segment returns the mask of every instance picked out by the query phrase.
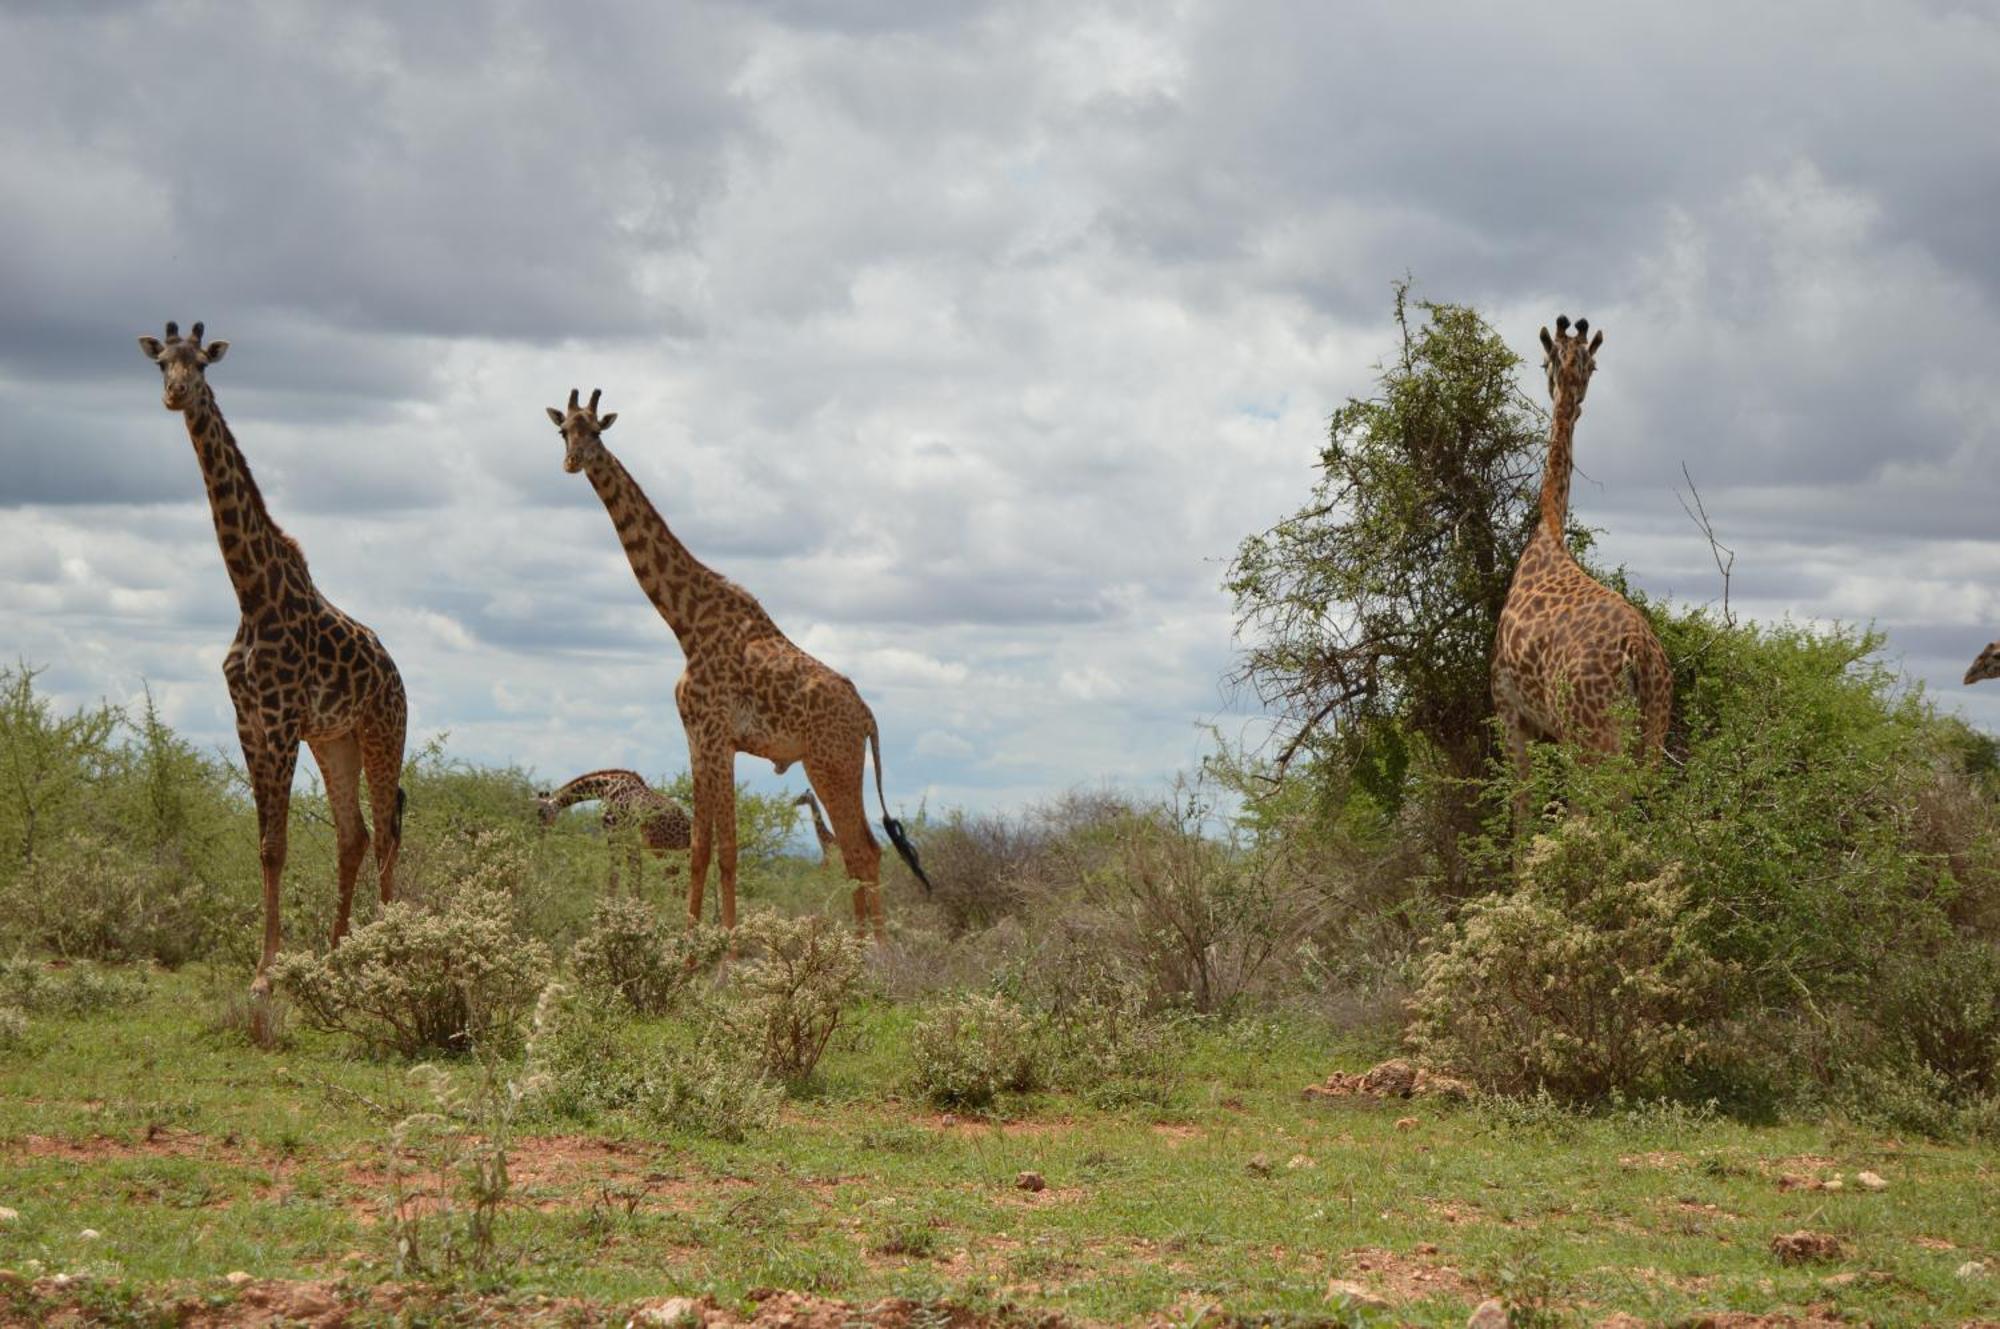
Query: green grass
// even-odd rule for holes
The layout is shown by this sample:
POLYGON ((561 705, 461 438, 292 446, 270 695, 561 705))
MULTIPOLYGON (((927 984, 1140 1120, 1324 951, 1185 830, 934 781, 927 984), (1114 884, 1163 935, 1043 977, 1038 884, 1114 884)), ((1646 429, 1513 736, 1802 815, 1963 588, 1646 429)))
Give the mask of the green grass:
MULTIPOLYGON (((909 1008, 877 1003, 860 1010, 777 1128, 738 1145, 605 1123, 522 1122, 513 1151, 514 1188, 498 1228, 502 1256, 483 1284, 507 1294, 582 1298, 607 1316, 640 1297, 711 1294, 732 1305, 757 1288, 797 1289, 863 1305, 885 1296, 1056 1311, 1085 1320, 1188 1319, 1209 1305, 1242 1316, 1328 1317, 1327 1280, 1349 1278, 1390 1298, 1395 1322, 1456 1325, 1487 1294, 1586 1324, 1618 1310, 1666 1322, 1708 1311, 1800 1312, 1810 1304, 1876 1323, 1952 1323, 2000 1314, 2000 1283, 1959 1280, 1961 1263, 2000 1256, 2000 1150, 1900 1140, 1831 1123, 1754 1126, 1657 1108, 1584 1119, 1531 1108, 1502 1113, 1427 1103, 1311 1105, 1298 1092, 1330 1070, 1363 1068, 1376 1054, 1306 1022, 1262 1021, 1200 1027, 1169 1106, 1102 1111, 1058 1094, 1009 1100, 995 1117, 949 1121, 903 1093, 909 1008), (1849 1255, 1833 1264, 1788 1269, 1768 1252, 1771 1236, 1803 1227, 1841 1236, 1849 1255), (1846 1190, 1780 1189, 1781 1175, 1828 1179, 1842 1172, 1846 1190), (1881 1194, 1854 1185, 1862 1168, 1889 1178, 1881 1194), (1038 1195, 1014 1187, 1024 1169, 1047 1179, 1038 1195)), ((403 1066, 353 1059, 340 1042, 302 1031, 284 1051, 263 1053, 210 1026, 216 985, 188 973, 155 976, 141 1005, 83 1018, 36 1018, 24 1045, 0 1053, 0 1203, 21 1215, 0 1227, 0 1267, 30 1274, 87 1271, 99 1299, 176 1284, 223 1297, 220 1275, 239 1268, 263 1278, 344 1280, 356 1289, 391 1277, 393 1225, 384 1221, 384 1147, 393 1121, 423 1105, 403 1066)))

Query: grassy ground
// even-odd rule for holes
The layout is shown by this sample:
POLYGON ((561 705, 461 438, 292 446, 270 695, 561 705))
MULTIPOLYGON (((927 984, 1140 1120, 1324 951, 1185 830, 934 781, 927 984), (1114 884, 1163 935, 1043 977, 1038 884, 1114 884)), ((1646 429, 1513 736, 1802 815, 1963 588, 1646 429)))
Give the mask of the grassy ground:
MULTIPOLYGON (((876 1004, 860 1012, 777 1128, 736 1146, 605 1123, 593 1131, 520 1124, 492 1268, 466 1280, 499 1296, 570 1298, 564 1317, 604 1323, 645 1297, 706 1294, 742 1312, 761 1289, 794 1289, 861 1306, 889 1296, 1108 1322, 1196 1320, 1210 1307, 1239 1316, 1458 1325, 1485 1295, 1511 1299, 1517 1321, 1596 1323, 1617 1311, 1668 1323, 1724 1311, 1834 1316, 1880 1323, 1957 1323, 2000 1316, 2000 1152, 1819 1125, 1754 1127, 1658 1109, 1594 1119, 1405 1102, 1304 1103, 1301 1087, 1372 1058, 1305 1023, 1244 1023, 1200 1032, 1171 1106, 1099 1111, 1058 1095, 1019 1099, 995 1119, 952 1119, 898 1094, 909 1009, 876 1004), (1770 1253, 1772 1236, 1804 1227, 1839 1238, 1843 1253, 1826 1263, 1787 1267, 1770 1253), (1378 1313, 1326 1299, 1329 1279, 1358 1283, 1391 1305, 1378 1313), (1970 1260, 1989 1260, 1996 1275, 1982 1282, 1956 1273, 1970 1260), (1888 1180, 1880 1193, 1856 1184, 1863 1169, 1888 1180), (1021 1171, 1039 1172, 1046 1189, 1017 1189, 1021 1171)), ((336 1283, 347 1297, 393 1276, 398 1232, 387 1205, 386 1146, 394 1123, 423 1104, 404 1067, 353 1060, 338 1042, 301 1032, 284 1052, 261 1053, 211 1026, 212 984, 188 972, 154 977, 142 1005, 97 1017, 37 1020, 23 1044, 0 1052, 0 1208, 0 1266, 42 1284, 0 1279, 0 1318, 49 1313, 49 1274, 87 1273, 82 1305, 99 1318, 153 1314, 131 1291, 177 1285, 214 1312, 235 1298, 223 1274, 336 1283)), ((427 1213, 462 1184, 418 1179, 405 1213, 427 1213)))

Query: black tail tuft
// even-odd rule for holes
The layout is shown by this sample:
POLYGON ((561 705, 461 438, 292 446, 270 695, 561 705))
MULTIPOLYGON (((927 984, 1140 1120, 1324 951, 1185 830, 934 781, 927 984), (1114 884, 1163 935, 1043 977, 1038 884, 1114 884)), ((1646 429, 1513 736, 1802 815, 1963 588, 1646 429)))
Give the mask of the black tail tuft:
POLYGON ((933 886, 920 864, 916 850, 900 821, 885 814, 882 823, 887 836, 901 857, 919 881, 927 895, 933 893, 933 886))
POLYGON ((406 792, 400 785, 397 790, 395 811, 392 828, 394 838, 399 842, 402 835, 403 818, 406 801, 406 792))

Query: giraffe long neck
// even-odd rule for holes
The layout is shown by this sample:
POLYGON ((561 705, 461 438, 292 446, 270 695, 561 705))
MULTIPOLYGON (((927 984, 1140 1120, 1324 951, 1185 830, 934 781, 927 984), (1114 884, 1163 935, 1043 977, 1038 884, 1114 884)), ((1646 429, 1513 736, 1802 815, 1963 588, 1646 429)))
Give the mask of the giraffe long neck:
POLYGON ((566 783, 549 796, 549 801, 558 810, 565 809, 577 803, 601 799, 623 791, 647 788, 644 779, 635 772, 619 769, 609 769, 584 774, 566 783))
POLYGON ((633 477, 609 451, 602 449, 585 470, 612 520, 640 586, 680 641, 685 655, 691 644, 696 605, 704 593, 727 585, 725 579, 694 557, 672 532, 633 477))
POLYGON ((1580 409, 1567 402, 1557 402, 1552 419, 1549 452, 1539 500, 1539 525, 1555 542, 1559 548, 1566 548, 1566 526, 1573 460, 1573 432, 1580 409))
POLYGON ((303 569, 303 555, 296 544, 272 519, 245 459, 205 383, 182 414, 204 478, 222 558, 242 609, 247 613, 258 609, 282 588, 281 570, 294 562, 303 569))

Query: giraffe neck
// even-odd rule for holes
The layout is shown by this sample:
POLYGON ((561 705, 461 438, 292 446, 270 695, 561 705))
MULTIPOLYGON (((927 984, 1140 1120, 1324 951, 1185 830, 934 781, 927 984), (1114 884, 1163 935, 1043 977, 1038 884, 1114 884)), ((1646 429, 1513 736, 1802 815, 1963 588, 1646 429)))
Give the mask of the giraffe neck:
POLYGON ((565 809, 577 803, 601 799, 622 791, 647 788, 644 780, 635 772, 619 769, 608 769, 584 774, 566 783, 550 795, 549 800, 558 810, 565 809))
POLYGON ((1558 548, 1566 548, 1566 526, 1573 460, 1573 431, 1580 409, 1566 402, 1558 402, 1552 419, 1549 452, 1539 500, 1539 529, 1554 540, 1558 548))
POLYGON ((295 562, 303 569, 303 556, 295 542, 279 528, 271 517, 245 459, 205 382, 182 414, 204 478, 222 558, 242 609, 247 613, 263 605, 283 583, 274 571, 295 562))
POLYGON ((727 587, 726 579, 696 559, 671 531, 638 484, 614 455, 600 447, 594 460, 586 466, 586 472, 610 515, 640 586, 679 639, 685 655, 692 646, 694 610, 707 593, 727 587))

